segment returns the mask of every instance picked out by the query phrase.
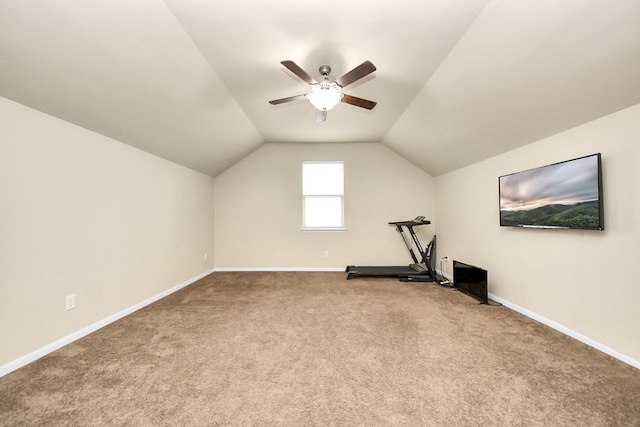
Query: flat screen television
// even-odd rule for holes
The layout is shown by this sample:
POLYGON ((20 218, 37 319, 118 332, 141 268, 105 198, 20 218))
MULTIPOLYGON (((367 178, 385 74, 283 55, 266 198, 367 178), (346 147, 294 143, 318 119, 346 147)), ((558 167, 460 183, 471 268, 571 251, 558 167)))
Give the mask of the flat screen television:
POLYGON ((499 177, 500 225, 514 227, 604 230, 604 221, 601 155, 598 153, 499 177))
POLYGON ((464 263, 454 260, 453 263, 453 287, 458 290, 471 296, 477 299, 484 304, 488 304, 487 275, 487 271, 483 269, 464 263))

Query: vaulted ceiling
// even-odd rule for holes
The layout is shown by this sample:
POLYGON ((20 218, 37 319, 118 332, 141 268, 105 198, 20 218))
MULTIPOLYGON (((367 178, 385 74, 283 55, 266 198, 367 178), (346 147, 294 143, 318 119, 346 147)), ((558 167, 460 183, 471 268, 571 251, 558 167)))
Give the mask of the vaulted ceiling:
POLYGON ((0 0, 0 95, 214 177, 264 143, 380 142, 434 176, 451 171, 562 131, 640 102, 640 0, 405 0, 397 2, 269 0, 238 1, 208 0, 102 0, 84 1, 0 0), (336 78, 369 59, 378 70, 344 89, 345 93, 379 102, 372 111, 341 103, 329 112, 327 122, 316 123, 315 109, 305 100, 270 106, 269 100, 307 93, 310 87, 280 64, 282 60, 293 60, 315 78, 321 65, 330 65, 336 78))

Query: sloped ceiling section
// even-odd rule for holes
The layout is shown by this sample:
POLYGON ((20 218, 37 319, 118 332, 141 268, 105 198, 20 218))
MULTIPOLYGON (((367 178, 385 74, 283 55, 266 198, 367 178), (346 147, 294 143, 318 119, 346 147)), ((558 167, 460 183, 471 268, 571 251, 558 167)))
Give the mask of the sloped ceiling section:
POLYGON ((37 0, 0 0, 0 95, 214 177, 265 142, 302 143, 327 142, 381 142, 434 176, 451 171, 633 105, 640 101, 640 0, 560 0, 405 0, 397 2, 326 0, 319 2, 284 0, 231 2, 220 0, 53 1, 37 0), (341 103, 330 111, 326 123, 315 123, 315 109, 305 100, 273 106, 267 101, 308 92, 309 87, 279 63, 291 59, 315 77, 321 65, 330 65, 336 78, 368 59, 378 67, 376 72, 344 89, 346 93, 379 102, 372 111, 341 103))
POLYGON ((494 0, 489 3, 427 83, 419 92, 410 106, 384 139, 385 144, 433 175, 439 175, 527 144, 636 104, 640 102, 640 1, 526 1, 494 0))
POLYGON ((0 2, 0 95, 185 166, 214 176, 259 146, 262 138, 228 89, 163 2, 155 0, 115 1, 7 1, 0 2))

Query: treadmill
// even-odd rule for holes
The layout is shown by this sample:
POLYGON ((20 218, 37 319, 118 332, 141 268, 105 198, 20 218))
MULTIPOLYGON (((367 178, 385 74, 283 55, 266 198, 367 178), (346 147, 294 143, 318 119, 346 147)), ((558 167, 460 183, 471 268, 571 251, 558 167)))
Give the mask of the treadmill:
POLYGON ((400 281, 407 282, 411 281, 430 282, 437 280, 434 269, 434 257, 436 237, 435 234, 424 251, 414 228, 432 223, 422 216, 418 216, 412 220, 404 221, 389 222, 389 225, 394 225, 401 236, 412 258, 413 263, 407 266, 347 266, 345 272, 347 272, 347 280, 359 277, 397 277, 400 281), (410 240, 404 232, 404 228, 406 228, 412 240, 410 240), (418 252, 419 258, 414 251, 412 246, 412 241, 418 252))

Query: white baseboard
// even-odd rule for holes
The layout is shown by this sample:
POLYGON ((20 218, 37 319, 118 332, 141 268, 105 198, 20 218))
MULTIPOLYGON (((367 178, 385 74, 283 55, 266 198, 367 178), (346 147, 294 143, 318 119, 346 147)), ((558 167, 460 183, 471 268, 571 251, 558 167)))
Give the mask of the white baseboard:
POLYGON ((58 349, 92 333, 134 312, 171 294, 207 276, 216 270, 212 269, 171 288, 112 315, 43 347, 4 365, 0 366, 0 377, 16 370, 58 349))
POLYGON ((453 276, 452 274, 444 273, 443 271, 436 269, 435 270, 436 274, 437 274, 445 278, 450 281, 453 281, 453 276))
POLYGON ((489 299, 497 302, 515 311, 552 328, 566 335, 592 347, 600 351, 626 363, 639 369, 640 369, 640 361, 634 359, 600 343, 565 326, 552 320, 546 318, 522 307, 489 293, 488 295, 489 299))

